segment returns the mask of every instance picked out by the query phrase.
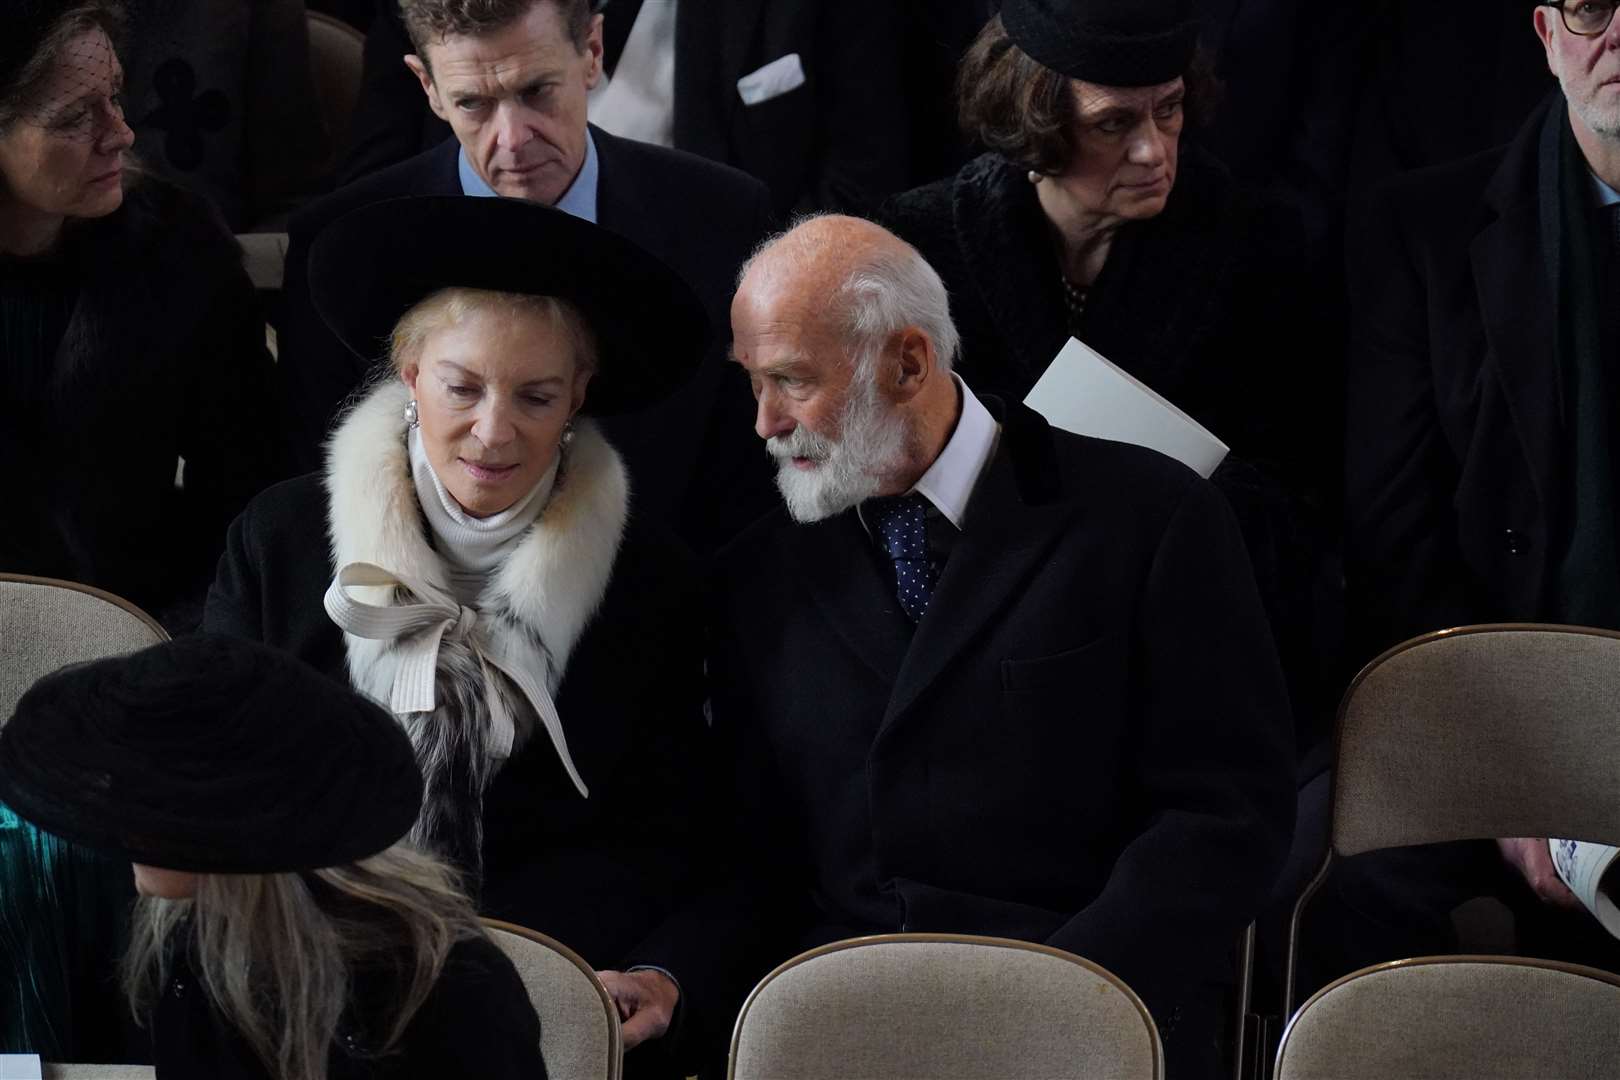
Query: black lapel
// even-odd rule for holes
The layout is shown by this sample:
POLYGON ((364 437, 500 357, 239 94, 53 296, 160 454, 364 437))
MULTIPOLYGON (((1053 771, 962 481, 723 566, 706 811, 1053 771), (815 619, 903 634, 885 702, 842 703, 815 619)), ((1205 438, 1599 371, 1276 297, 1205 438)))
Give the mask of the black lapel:
POLYGON ((603 9, 603 60, 604 70, 610 78, 615 71, 632 28, 642 6, 642 0, 610 0, 603 9))
POLYGON ((1074 516, 1074 503, 1063 498, 1052 431, 1043 419, 1021 404, 1006 406, 987 398, 993 412, 1004 412, 1000 441, 992 461, 974 491, 961 534, 943 570, 926 615, 919 624, 894 686, 884 724, 886 728, 898 722, 914 702, 974 641, 987 626, 1013 612, 1019 595, 1074 516))
MULTIPOLYGON (((1470 244, 1470 262, 1490 360, 1494 362, 1544 510, 1550 511, 1555 504, 1561 458, 1561 389, 1555 349, 1555 291, 1548 274, 1548 260, 1527 254, 1543 250, 1538 195, 1536 139, 1522 137, 1513 144, 1484 196, 1489 218, 1470 244)), ((1541 123, 1527 125, 1527 135, 1539 133, 1541 123)))
POLYGON ((462 194, 459 166, 460 143, 455 136, 451 135, 436 147, 426 153, 423 174, 427 179, 427 189, 421 194, 462 194))
POLYGON ((892 586, 881 574, 869 538, 853 509, 821 522, 792 526, 784 531, 784 549, 821 612, 847 646, 887 685, 892 685, 904 659, 911 636, 892 586))
POLYGON ((591 124, 590 129, 598 154, 597 223, 659 254, 667 249, 667 244, 660 246, 658 239, 667 235, 668 229, 658 216, 647 212, 648 200, 652 194, 642 186, 647 183, 656 183, 657 179, 639 175, 623 140, 591 124))
POLYGON ((958 172, 952 191, 954 229, 963 262, 1002 343, 1011 371, 996 373, 997 384, 1031 387, 1069 337, 1058 262, 1032 187, 1023 175, 996 155, 983 155, 958 172))

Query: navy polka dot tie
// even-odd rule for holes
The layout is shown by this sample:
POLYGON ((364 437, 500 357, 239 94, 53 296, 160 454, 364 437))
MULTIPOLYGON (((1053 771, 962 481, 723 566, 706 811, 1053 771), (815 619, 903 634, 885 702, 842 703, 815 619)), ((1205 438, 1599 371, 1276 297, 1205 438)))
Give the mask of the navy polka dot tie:
POLYGON ((925 527, 925 499, 918 495, 899 497, 881 497, 868 500, 864 507, 873 531, 894 565, 898 599, 903 610, 913 623, 920 621, 929 604, 934 583, 925 527))

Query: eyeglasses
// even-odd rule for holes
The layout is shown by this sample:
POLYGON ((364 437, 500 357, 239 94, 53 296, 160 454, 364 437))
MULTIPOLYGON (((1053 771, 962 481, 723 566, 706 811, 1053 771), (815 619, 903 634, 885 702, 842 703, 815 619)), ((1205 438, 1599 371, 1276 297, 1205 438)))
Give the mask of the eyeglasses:
POLYGON ((1558 8, 1567 31, 1580 36, 1593 37, 1601 35, 1609 28, 1620 0, 1539 0, 1538 6, 1558 8))

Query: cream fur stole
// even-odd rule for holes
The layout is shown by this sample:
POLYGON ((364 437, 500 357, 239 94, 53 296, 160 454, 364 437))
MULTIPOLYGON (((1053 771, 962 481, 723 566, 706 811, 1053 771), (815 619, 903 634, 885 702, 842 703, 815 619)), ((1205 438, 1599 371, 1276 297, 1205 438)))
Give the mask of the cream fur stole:
MULTIPOLYGON (((599 607, 610 579, 628 515, 629 486, 622 460, 593 423, 579 419, 549 503, 488 582, 477 602, 477 635, 516 635, 544 663, 544 685, 555 695, 573 649, 599 607)), ((411 395, 401 382, 391 381, 375 388, 346 415, 328 443, 326 477, 333 570, 362 561, 449 592, 449 575, 429 541, 411 477, 402 412, 411 395)), ((476 866, 482 833, 478 809, 451 794, 470 785, 479 796, 501 763, 488 753, 489 715, 481 669, 469 647, 446 640, 440 647, 436 678, 437 706, 432 713, 400 716, 416 745, 429 790, 416 837, 423 845, 476 866)), ((387 707, 398 664, 395 642, 344 634, 348 671, 355 687, 387 707)), ((533 711, 504 678, 490 683, 518 722, 516 746, 521 747, 537 726, 533 711)), ((389 589, 372 589, 366 599, 375 605, 400 601, 389 589)))

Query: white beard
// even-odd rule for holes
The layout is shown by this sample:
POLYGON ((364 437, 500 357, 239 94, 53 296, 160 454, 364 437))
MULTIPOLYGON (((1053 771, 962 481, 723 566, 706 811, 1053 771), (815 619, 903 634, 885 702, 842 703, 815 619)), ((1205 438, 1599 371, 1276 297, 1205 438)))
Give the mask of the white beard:
POLYGON ((1596 94, 1604 92, 1600 87, 1591 93, 1583 93, 1566 78, 1559 65, 1555 65, 1554 72, 1558 79, 1562 91, 1577 117, 1595 134, 1604 139, 1620 139, 1620 96, 1609 91, 1609 101, 1603 104, 1597 103, 1596 94))
POLYGON ((778 462, 777 484, 792 518, 805 524, 835 515, 879 493, 885 481, 905 464, 910 436, 909 426, 899 413, 885 409, 871 374, 858 369, 842 417, 837 440, 797 427, 791 434, 770 438, 766 449, 778 462), (800 469, 791 461, 796 456, 821 462, 812 469, 800 469))

